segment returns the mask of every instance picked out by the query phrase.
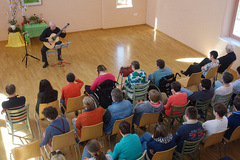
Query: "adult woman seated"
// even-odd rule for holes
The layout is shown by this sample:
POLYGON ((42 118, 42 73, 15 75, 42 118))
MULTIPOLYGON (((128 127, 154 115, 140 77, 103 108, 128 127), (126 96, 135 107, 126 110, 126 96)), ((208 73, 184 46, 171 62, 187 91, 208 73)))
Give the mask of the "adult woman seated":
POLYGON ((140 138, 140 139, 142 146, 142 151, 147 150, 147 155, 149 159, 152 159, 153 156, 156 152, 163 151, 170 149, 176 145, 175 141, 172 134, 170 133, 168 133, 168 131, 164 125, 160 124, 156 124, 154 130, 154 134, 148 133, 150 132, 145 132, 140 138))
POLYGON ((87 85, 85 85, 85 91, 90 94, 95 92, 96 91, 96 87, 106 80, 110 80, 115 81, 115 79, 114 75, 113 75, 110 73, 105 72, 107 71, 107 68, 103 65, 99 65, 97 68, 98 76, 95 80, 91 86, 87 85))
POLYGON ((130 131, 130 123, 126 121, 124 121, 120 123, 119 127, 120 133, 123 137, 120 141, 120 142, 115 145, 113 153, 111 150, 108 150, 108 154, 110 154, 111 155, 113 159, 117 159, 122 160, 124 159, 129 160, 135 160, 142 156, 142 149, 141 145, 140 140, 137 134, 131 134, 130 131))
POLYGON ((49 103, 57 100, 58 98, 58 91, 53 89, 50 82, 46 79, 42 79, 40 82, 39 87, 39 92, 37 96, 36 112, 39 114, 39 105, 42 103, 49 103))

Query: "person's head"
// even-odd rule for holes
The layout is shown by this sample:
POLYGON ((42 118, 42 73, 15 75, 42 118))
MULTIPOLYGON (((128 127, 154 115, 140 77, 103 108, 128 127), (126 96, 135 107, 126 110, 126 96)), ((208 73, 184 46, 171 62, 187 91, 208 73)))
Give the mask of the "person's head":
POLYGON ((165 63, 164 60, 160 59, 158 59, 157 61, 156 59, 156 64, 158 68, 159 66, 159 69, 163 69, 165 67, 165 63))
POLYGON ((211 87, 211 80, 207 79, 203 79, 202 81, 201 79, 201 84, 200 84, 203 90, 209 90, 211 87))
POLYGON ((217 113, 219 117, 223 117, 227 112, 227 108, 224 104, 220 102, 216 102, 215 104, 214 102, 213 109, 215 116, 216 114, 217 113))
POLYGON ((240 77, 240 65, 237 69, 237 76, 240 77))
POLYGON ((71 72, 69 72, 66 77, 67 81, 70 82, 74 82, 75 80, 75 75, 71 72))
POLYGON ((174 95, 175 93, 180 91, 181 89, 181 85, 178 81, 174 81, 176 82, 171 83, 171 90, 174 95))
POLYGON ((168 136, 168 131, 166 127, 162 124, 159 124, 159 123, 155 125, 154 130, 153 138, 166 137, 168 136))
POLYGON ((90 96, 86 96, 85 98, 84 96, 83 103, 84 105, 87 110, 91 110, 95 108, 94 99, 90 96))
POLYGON ((113 101, 115 102, 119 102, 123 100, 123 94, 121 90, 117 88, 114 88, 111 92, 111 96, 113 101))
POLYGON ((87 143, 86 148, 92 156, 94 156, 96 160, 106 160, 106 158, 104 154, 101 149, 102 148, 100 144, 97 140, 93 139, 94 140, 91 140, 87 143))
POLYGON ((225 84, 230 84, 228 83, 232 82, 233 78, 233 75, 229 72, 225 71, 224 73, 223 71, 222 78, 222 79, 225 84))
POLYGON ((45 117, 46 118, 50 120, 54 120, 58 117, 58 113, 57 109, 51 106, 44 108, 42 112, 42 113, 45 117))
POLYGON ((185 115, 188 121, 189 120, 196 120, 197 118, 198 113, 197 109, 193 106, 188 106, 190 107, 187 107, 185 111, 185 115))
POLYGON ((39 87, 39 92, 47 92, 48 91, 53 90, 53 89, 50 82, 46 79, 42 79, 40 82, 39 87))
POLYGON ((57 151, 52 152, 53 154, 53 156, 51 158, 51 160, 66 160, 65 156, 61 153, 61 151, 56 152, 57 151))
POLYGON ((98 65, 97 70, 98 74, 101 72, 106 72, 107 70, 107 68, 103 65, 98 65))
POLYGON ((218 55, 218 52, 214 50, 210 52, 210 57, 211 59, 214 58, 212 59, 217 59, 218 55))
POLYGON ((54 21, 50 21, 52 22, 49 22, 50 29, 53 31, 56 29, 56 23, 54 21))
POLYGON ((130 123, 126 121, 122 121, 119 125, 119 129, 122 134, 125 135, 130 133, 130 123))
POLYGON ((235 47, 233 44, 229 43, 230 44, 227 44, 226 48, 226 52, 229 53, 234 51, 235 47))
POLYGON ((240 96, 235 96, 234 101, 233 99, 233 104, 237 111, 240 111, 240 96))
POLYGON ((11 95, 15 94, 16 90, 16 88, 14 84, 8 84, 5 88, 7 94, 10 95, 11 95))
POLYGON ((149 92, 149 98, 152 102, 156 103, 160 101, 161 97, 159 92, 155 89, 151 89, 149 92))
POLYGON ((133 61, 131 64, 133 71, 136 70, 140 69, 140 65, 138 61, 133 61))

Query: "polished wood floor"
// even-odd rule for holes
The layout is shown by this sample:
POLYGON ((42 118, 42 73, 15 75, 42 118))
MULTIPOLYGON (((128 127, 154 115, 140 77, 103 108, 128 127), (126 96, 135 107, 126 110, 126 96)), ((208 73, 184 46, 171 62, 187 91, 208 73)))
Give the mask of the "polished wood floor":
MULTIPOLYGON (((58 90, 60 99, 61 93, 61 88, 67 84, 66 75, 68 72, 72 72, 86 84, 91 84, 97 76, 96 67, 100 64, 104 64, 110 73, 114 74, 117 78, 119 70, 121 66, 130 64, 133 60, 139 61, 142 69, 148 74, 152 73, 156 68, 155 59, 164 59, 167 66, 171 68, 174 73, 178 72, 182 69, 184 70, 189 66, 190 62, 181 62, 176 60, 182 58, 205 58, 202 54, 158 31, 155 31, 150 27, 146 25, 135 26, 102 30, 103 29, 71 33, 68 33, 66 37, 61 41, 66 42, 71 42, 71 45, 67 48, 62 49, 63 60, 72 64, 64 66, 65 72, 58 66, 42 68, 43 63, 32 58, 28 58, 28 64, 27 69, 22 61, 25 54, 25 47, 13 48, 4 47, 7 42, 0 42, 0 63, 1 67, 0 72, 1 81, 0 86, 0 97, 4 97, 5 93, 5 86, 10 83, 16 84, 18 95, 24 95, 30 105, 30 111, 31 125, 35 136, 34 140, 39 139, 38 133, 34 117, 35 108, 40 79, 48 79, 52 84, 53 88, 58 90)), ((5 123, 4 116, 0 114, 0 159, 5 160, 9 159, 10 149, 19 145, 12 145, 11 136, 7 134, 5 123)), ((208 160, 219 159, 218 146, 214 146, 201 151, 201 159, 208 160)), ((28 53, 41 59, 41 51, 42 43, 36 38, 31 39, 32 44, 28 48, 28 53)), ((227 155, 235 159, 239 159, 240 141, 227 144, 227 155)), ((56 56, 52 53, 49 57, 49 64, 52 65, 58 62, 56 56)), ((106 150, 110 148, 106 140, 105 144, 106 150)), ((72 159, 71 154, 67 153, 68 159, 72 159)), ((70 122, 73 115, 69 115, 68 120, 70 122)), ((121 137, 119 135, 115 142, 119 141, 121 137)), ((24 143, 15 138, 16 142, 24 143)), ((143 133, 141 130, 137 133, 140 135, 143 133)))

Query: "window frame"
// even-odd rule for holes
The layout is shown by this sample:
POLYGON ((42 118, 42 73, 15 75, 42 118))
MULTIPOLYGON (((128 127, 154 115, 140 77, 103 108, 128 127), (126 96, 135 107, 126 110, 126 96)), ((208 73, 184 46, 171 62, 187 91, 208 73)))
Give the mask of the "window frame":
POLYGON ((238 0, 236 0, 235 4, 234 13, 233 14, 231 27, 229 36, 232 38, 236 39, 236 40, 240 41, 240 35, 239 37, 233 34, 233 31, 236 19, 238 9, 238 5, 240 7, 239 5, 240 1, 238 0))
POLYGON ((119 3, 119 0, 116 0, 116 8, 132 8, 133 6, 132 0, 124 0, 127 2, 125 3, 119 3))

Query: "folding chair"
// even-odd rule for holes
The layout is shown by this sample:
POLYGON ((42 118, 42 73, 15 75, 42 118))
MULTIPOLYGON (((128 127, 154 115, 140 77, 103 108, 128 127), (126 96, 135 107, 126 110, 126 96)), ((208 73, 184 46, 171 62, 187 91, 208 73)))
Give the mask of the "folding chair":
POLYGON ((178 81, 184 88, 188 88, 193 86, 197 86, 199 90, 199 85, 201 81, 201 77, 203 72, 199 72, 197 73, 193 73, 190 77, 186 77, 184 78, 178 79, 178 81))
POLYGON ((14 160, 24 160, 37 157, 41 157, 42 160, 44 160, 43 156, 42 156, 39 144, 39 140, 36 141, 29 144, 24 145, 20 147, 13 148, 11 151, 10 156, 10 158, 11 160, 13 155, 14 160))
POLYGON ((118 75, 117 81, 117 83, 121 75, 121 84, 120 82, 121 86, 122 89, 123 80, 123 77, 127 77, 129 74, 133 72, 131 65, 126 65, 128 66, 123 66, 121 67, 118 75))
POLYGON ((145 157, 147 150, 144 150, 144 151, 141 156, 142 157, 140 157, 137 159, 135 160, 144 160, 145 158, 145 157))
POLYGON ((201 111, 205 112, 204 121, 208 120, 207 119, 207 115, 208 109, 211 103, 211 99, 207 101, 201 101, 197 100, 195 104, 195 106, 197 110, 201 110, 201 111))
POLYGON ((76 142, 75 139, 75 135, 74 130, 72 130, 68 132, 60 135, 57 135, 53 136, 52 143, 52 148, 48 147, 48 145, 45 145, 44 147, 45 151, 48 155, 49 160, 51 157, 52 152, 58 150, 62 149, 69 146, 74 146, 74 147, 76 154, 76 158, 79 159, 78 157, 78 153, 80 154, 80 151, 79 146, 76 142), (49 150, 50 150, 50 152, 46 151, 49 150), (77 151, 78 149, 78 152, 77 151))
POLYGON ((217 67, 213 67, 209 69, 205 77, 205 79, 211 79, 209 80, 213 79, 212 83, 214 84, 215 80, 216 82, 217 76, 217 71, 219 67, 220 66, 215 66, 217 67))
POLYGON ((56 100, 56 101, 49 103, 40 104, 39 107, 39 116, 36 111, 34 114, 34 117, 37 124, 39 134, 39 138, 42 138, 41 130, 39 125, 39 121, 45 119, 44 114, 43 116, 42 112, 44 109, 45 108, 51 106, 57 109, 59 115, 60 111, 59 113, 59 100, 56 100))
MULTIPOLYGON (((174 149, 175 151, 176 146, 173 147, 173 148, 163 151, 156 152, 152 158, 152 160, 172 160, 174 149)), ((147 160, 149 160, 148 156, 147 155, 147 160)))
POLYGON ((240 126, 238 126, 233 132, 230 138, 231 139, 228 139, 224 137, 223 136, 224 140, 224 147, 225 157, 226 155, 226 143, 232 142, 236 140, 239 140, 240 138, 240 126))
POLYGON ((28 129, 30 133, 29 135, 26 135, 23 137, 18 136, 18 137, 22 138, 27 137, 30 135, 31 135, 33 139, 34 137, 31 127, 29 119, 29 104, 28 104, 23 107, 19 109, 14 110, 8 109, 6 109, 6 113, 7 115, 5 117, 6 122, 6 126, 8 130, 8 134, 12 135, 12 142, 14 145, 14 136, 16 136, 14 133, 22 130, 28 129), (14 127, 17 124, 21 123, 24 122, 25 124, 24 128, 14 127), (9 131, 10 129, 11 133, 9 131))
POLYGON ((61 107, 64 109, 65 113, 65 116, 68 112, 69 113, 80 110, 84 109, 83 100, 86 95, 82 95, 77 97, 72 98, 68 98, 67 102, 67 106, 65 110, 65 106, 64 108, 63 106, 60 102, 61 107))

